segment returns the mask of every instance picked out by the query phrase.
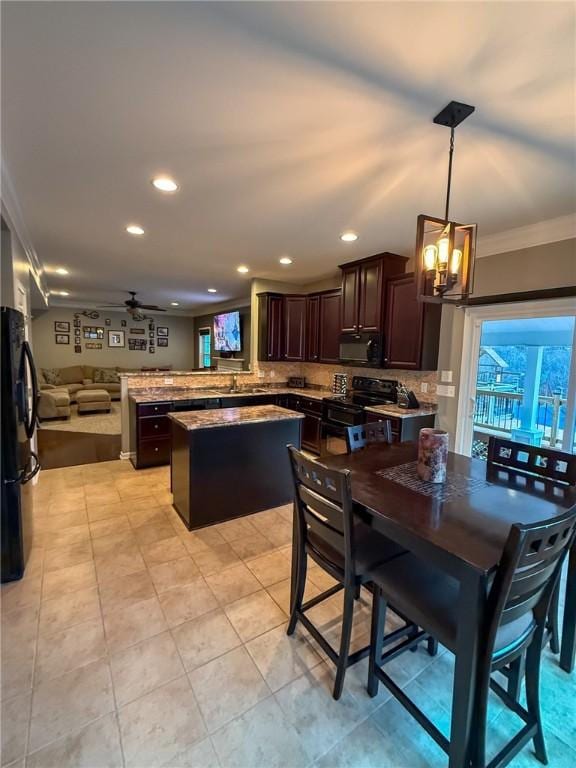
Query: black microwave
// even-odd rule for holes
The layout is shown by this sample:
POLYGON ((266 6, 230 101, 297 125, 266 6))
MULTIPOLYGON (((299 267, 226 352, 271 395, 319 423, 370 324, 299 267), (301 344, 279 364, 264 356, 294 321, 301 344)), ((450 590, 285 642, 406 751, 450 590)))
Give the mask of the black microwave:
POLYGON ((339 347, 339 357, 341 363, 352 365, 372 367, 383 367, 383 334, 364 332, 362 333, 346 333, 341 335, 339 347))

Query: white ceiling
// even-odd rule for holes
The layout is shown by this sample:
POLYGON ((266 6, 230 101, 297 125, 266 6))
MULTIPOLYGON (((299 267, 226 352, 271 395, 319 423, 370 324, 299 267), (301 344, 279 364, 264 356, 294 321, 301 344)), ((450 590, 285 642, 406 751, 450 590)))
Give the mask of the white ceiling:
POLYGON ((32 243, 46 267, 64 265, 71 273, 67 279, 48 275, 49 288, 70 290, 70 302, 122 300, 124 289, 140 290, 146 303, 178 301, 188 308, 247 294, 249 276, 307 282, 331 274, 338 263, 387 249, 409 255, 413 246, 417 213, 443 213, 449 132, 430 120, 451 98, 476 105, 476 113, 457 129, 452 214, 457 221, 477 221, 480 234, 491 234, 575 211, 575 9, 572 3, 391 3, 199 3, 195 2, 41 3, 2 3, 2 86, 3 154, 32 243), (172 174, 182 187, 175 196, 160 195, 149 182, 159 172, 172 174), (338 234, 349 226, 361 234, 356 245, 341 244, 338 234), (135 221, 148 232, 144 238, 129 237, 123 228, 135 221), (234 269, 243 261, 252 267, 248 278, 239 276, 234 269), (294 257, 289 269, 277 264, 283 253, 294 257), (214 297, 205 292, 212 285, 220 290, 214 297))

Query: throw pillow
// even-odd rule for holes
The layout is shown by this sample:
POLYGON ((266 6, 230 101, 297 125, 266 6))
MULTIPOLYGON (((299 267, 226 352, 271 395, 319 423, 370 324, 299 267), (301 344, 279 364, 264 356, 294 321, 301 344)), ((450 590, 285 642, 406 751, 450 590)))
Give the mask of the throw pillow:
POLYGON ((58 385, 62 384, 60 373, 59 369, 55 368, 50 368, 46 369, 41 369, 46 383, 54 385, 58 385))
POLYGON ((94 371, 94 379, 93 379, 95 383, 119 383, 120 380, 118 372, 116 370, 107 368, 95 368, 94 371))

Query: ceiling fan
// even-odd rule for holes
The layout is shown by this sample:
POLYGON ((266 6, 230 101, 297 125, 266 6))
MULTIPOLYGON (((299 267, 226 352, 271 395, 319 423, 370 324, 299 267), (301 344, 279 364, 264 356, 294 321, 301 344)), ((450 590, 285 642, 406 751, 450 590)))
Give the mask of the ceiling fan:
POLYGON ((137 291, 128 291, 130 298, 121 303, 102 305, 98 308, 125 308, 132 318, 134 320, 142 320, 147 319, 144 310, 155 311, 165 311, 167 310, 156 305, 144 304, 137 299, 136 298, 137 291))

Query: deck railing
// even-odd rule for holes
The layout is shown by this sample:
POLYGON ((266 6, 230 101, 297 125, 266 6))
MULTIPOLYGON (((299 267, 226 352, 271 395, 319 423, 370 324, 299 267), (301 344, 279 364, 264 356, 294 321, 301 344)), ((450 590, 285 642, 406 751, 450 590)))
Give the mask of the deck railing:
MULTIPOLYGON (((476 401, 474 415, 474 424, 478 427, 510 434, 513 429, 520 427, 520 415, 523 393, 500 391, 489 389, 477 388, 476 393, 476 401)), ((552 447, 560 447, 562 439, 561 410, 566 403, 566 399, 557 394, 553 396, 539 396, 535 428, 544 431, 543 441, 552 447)))

